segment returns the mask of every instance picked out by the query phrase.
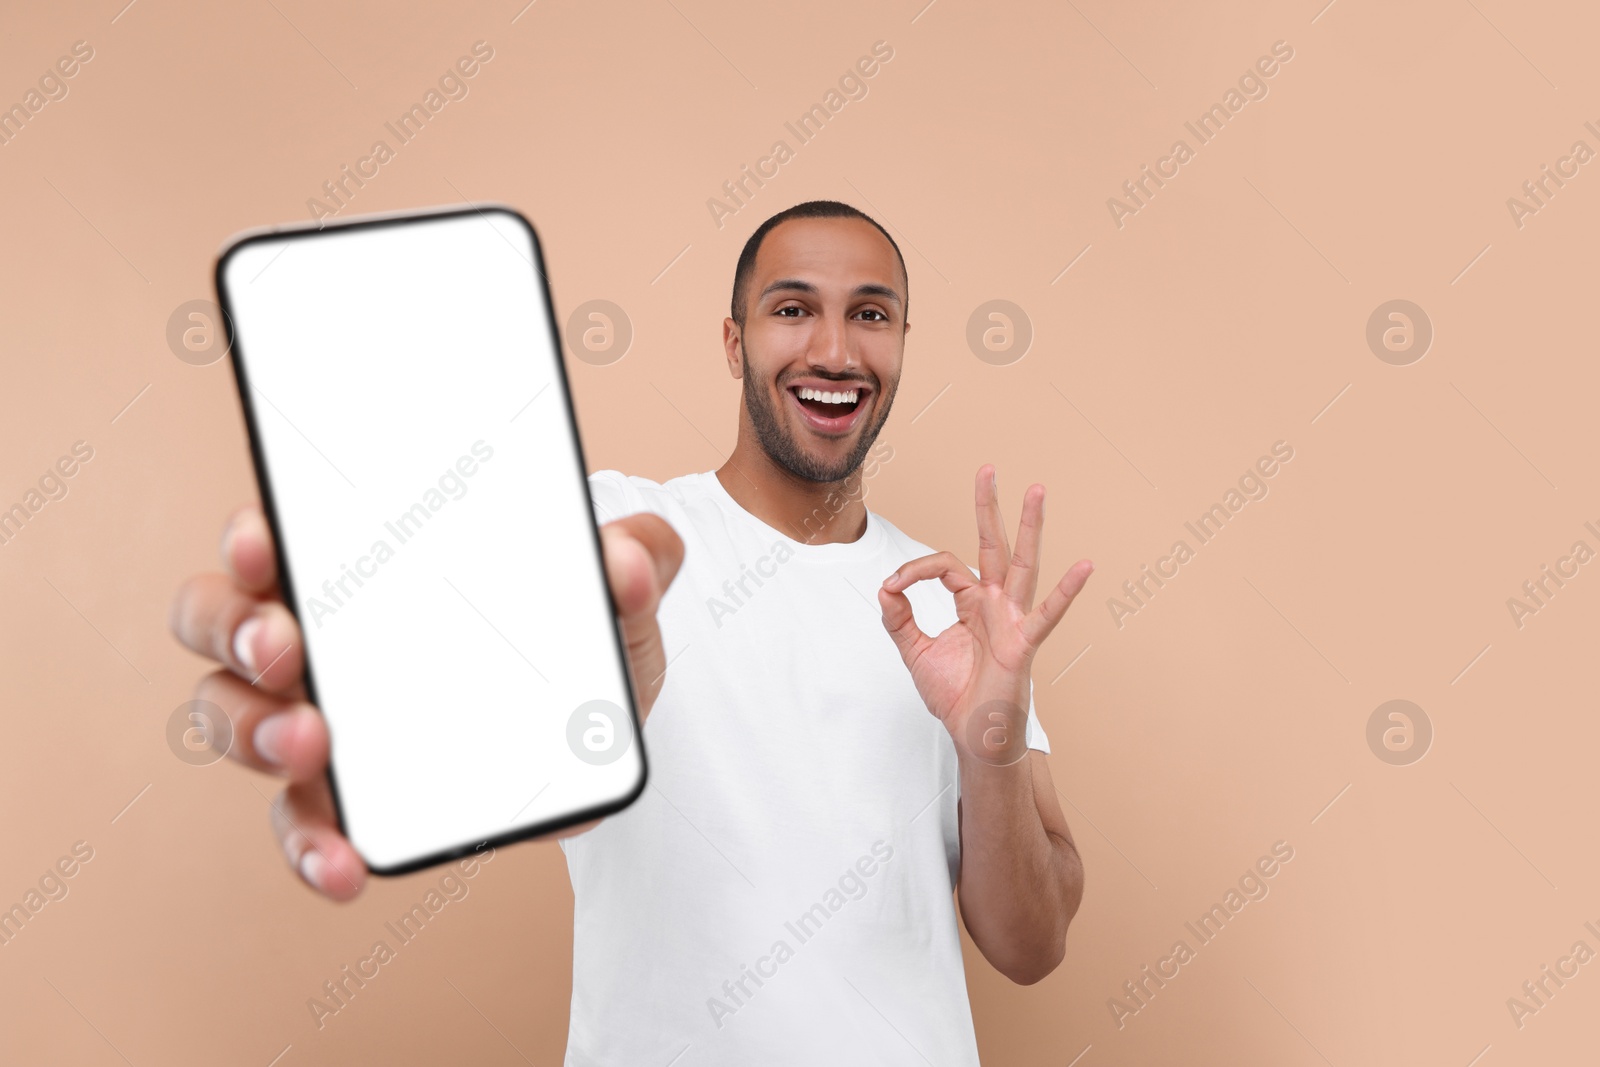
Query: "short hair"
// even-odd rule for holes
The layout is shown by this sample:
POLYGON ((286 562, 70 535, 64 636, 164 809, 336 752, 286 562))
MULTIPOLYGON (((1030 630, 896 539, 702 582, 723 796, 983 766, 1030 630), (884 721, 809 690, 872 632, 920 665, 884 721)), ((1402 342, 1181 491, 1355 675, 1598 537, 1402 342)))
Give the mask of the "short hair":
POLYGON ((862 220, 876 228, 890 244, 898 260, 907 292, 905 314, 909 309, 909 278, 904 258, 897 244, 884 227, 867 214, 852 206, 838 201, 815 200, 800 203, 770 217, 761 224, 746 242, 737 263, 734 279, 731 304, 732 317, 742 330, 745 324, 745 307, 748 289, 759 250, 769 232, 783 222, 798 218, 845 218, 862 220))

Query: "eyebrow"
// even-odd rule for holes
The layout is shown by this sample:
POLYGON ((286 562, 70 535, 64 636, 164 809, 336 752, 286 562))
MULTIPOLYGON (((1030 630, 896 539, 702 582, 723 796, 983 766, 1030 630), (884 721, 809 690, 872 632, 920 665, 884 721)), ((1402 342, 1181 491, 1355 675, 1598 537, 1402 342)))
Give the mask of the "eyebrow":
MULTIPOLYGON (((799 292, 815 295, 820 292, 813 283, 798 279, 780 279, 768 285, 759 296, 763 299, 774 292, 784 291, 799 292)), ((874 283, 865 283, 852 290, 851 296, 879 296, 899 306, 903 303, 898 293, 890 287, 874 283)))

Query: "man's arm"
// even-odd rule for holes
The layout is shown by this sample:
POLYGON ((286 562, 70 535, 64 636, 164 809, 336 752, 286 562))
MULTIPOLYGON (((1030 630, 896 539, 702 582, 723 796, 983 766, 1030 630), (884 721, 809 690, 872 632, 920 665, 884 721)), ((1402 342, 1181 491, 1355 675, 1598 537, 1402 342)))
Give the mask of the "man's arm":
POLYGON ((994 469, 986 464, 976 475, 975 502, 979 537, 979 567, 976 575, 950 552, 939 552, 905 563, 886 579, 878 594, 884 625, 900 652, 924 703, 949 731, 958 755, 962 798, 959 806, 962 865, 957 887, 962 915, 975 942, 995 967, 1018 983, 1036 983, 1063 959, 1066 931, 1082 896, 1082 868, 1043 757, 1024 748, 1032 662, 1041 644, 1059 623, 1094 569, 1090 560, 1079 560, 1035 606, 1045 494, 1043 486, 1032 485, 1025 494, 1015 553, 1011 551, 998 501, 994 469), (919 629, 905 590, 923 580, 938 580, 953 595, 958 621, 933 638, 919 629))
POLYGON ((1033 984, 1048 975, 1064 959, 1066 931, 1079 906, 1083 890, 1083 869, 1071 832, 1060 808, 1044 752, 1028 751, 1026 758, 1009 766, 997 766, 961 755, 960 772, 962 798, 958 807, 961 848, 961 868, 957 889, 960 913, 974 942, 994 968, 1018 984, 1033 984))
MULTIPOLYGON (((600 524, 600 533, 609 585, 626 644, 629 667, 633 678, 641 729, 664 683, 667 661, 657 618, 660 601, 682 564, 685 546, 667 522, 654 514, 640 513, 600 524)), ((595 819, 544 836, 555 840, 574 837, 598 826, 603 820, 595 819)))

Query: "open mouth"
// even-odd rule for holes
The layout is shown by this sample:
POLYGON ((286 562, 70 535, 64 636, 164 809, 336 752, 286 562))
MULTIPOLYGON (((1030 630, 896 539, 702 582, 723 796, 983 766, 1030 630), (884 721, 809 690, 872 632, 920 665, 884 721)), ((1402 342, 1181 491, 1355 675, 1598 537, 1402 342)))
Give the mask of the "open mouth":
POLYGON ((871 391, 858 384, 837 383, 829 387, 805 386, 791 386, 788 392, 807 423, 818 432, 833 435, 845 433, 852 429, 865 407, 871 391))

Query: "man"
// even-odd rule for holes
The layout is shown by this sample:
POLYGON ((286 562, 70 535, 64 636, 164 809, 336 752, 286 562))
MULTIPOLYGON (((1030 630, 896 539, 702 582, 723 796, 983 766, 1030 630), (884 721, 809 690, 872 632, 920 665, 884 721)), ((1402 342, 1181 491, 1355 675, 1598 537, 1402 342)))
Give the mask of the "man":
MULTIPOLYGON (((657 484, 603 470, 589 479, 610 585, 622 622, 651 757, 651 784, 629 810, 561 834, 575 893, 574 973, 568 1065, 977 1063, 954 902, 985 959, 1017 983, 1037 982, 1058 965, 1082 891, 1082 869, 1044 758, 1049 746, 1031 707, 1030 662, 1093 570, 1081 560, 1035 605, 1044 487, 1028 489, 1014 552, 1009 546, 992 466, 976 475, 979 570, 916 542, 864 506, 864 477, 893 454, 877 442, 899 384, 908 320, 908 277, 898 246, 874 220, 842 203, 809 201, 772 217, 752 235, 739 260, 723 342, 730 374, 743 383, 737 445, 722 468, 657 484)), ((235 723, 234 757, 290 779, 274 818, 289 861, 313 887, 340 901, 358 894, 366 872, 336 827, 325 777, 328 731, 299 688, 303 661, 295 620, 277 598, 269 534, 256 507, 235 515, 222 544, 230 575, 200 575, 178 593, 172 626, 184 644, 223 663, 196 694, 225 708, 235 723)))

